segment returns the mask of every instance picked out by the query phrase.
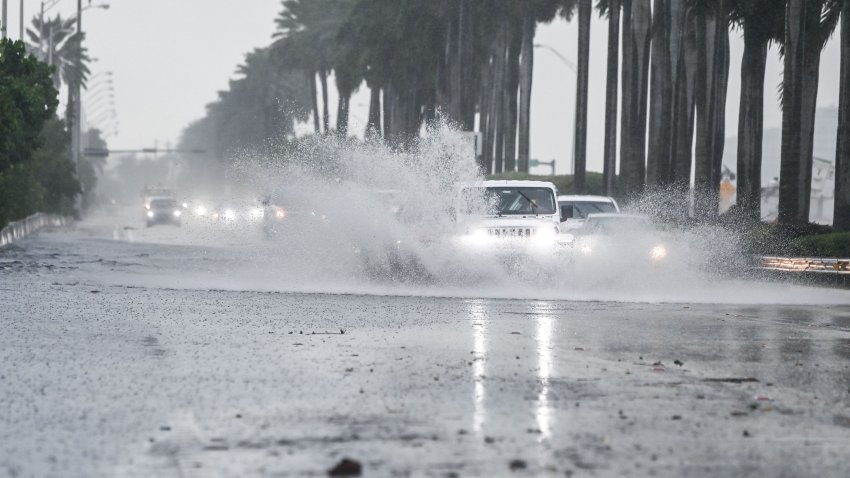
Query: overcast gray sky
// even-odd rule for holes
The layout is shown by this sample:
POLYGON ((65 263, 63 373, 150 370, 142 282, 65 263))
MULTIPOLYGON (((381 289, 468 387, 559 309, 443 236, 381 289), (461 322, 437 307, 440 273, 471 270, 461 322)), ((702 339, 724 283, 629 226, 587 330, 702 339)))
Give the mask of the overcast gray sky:
MULTIPOLYGON (((274 18, 280 10, 280 0, 107 0, 110 10, 91 9, 83 13, 90 55, 98 60, 92 66, 93 74, 106 71, 114 72, 115 104, 120 125, 118 135, 109 139, 112 149, 146 147, 175 141, 185 125, 204 114, 204 106, 215 99, 217 91, 225 89, 246 52, 269 43, 274 29, 274 18)), ((559 175, 568 172, 572 154, 575 87, 575 74, 551 51, 537 48, 535 59, 531 139, 532 157, 544 160, 556 159, 559 175)), ((603 129, 607 24, 594 15, 591 36, 588 159, 588 169, 601 171, 603 129)), ((575 63, 577 24, 559 20, 540 27, 535 42, 552 47, 575 63)), ((839 51, 833 39, 822 56, 818 104, 826 107, 838 103, 839 51)), ((742 43, 737 33, 732 34, 732 54, 727 111, 727 136, 736 136, 742 43)), ((774 91, 781 78, 782 68, 774 48, 770 53, 767 71, 765 115, 766 127, 780 125, 781 117, 774 91)), ((359 123, 366 117, 368 93, 364 87, 352 102, 352 122, 359 123)), ((18 0, 9 0, 10 36, 18 37, 18 0)), ((76 6, 75 0, 61 0, 48 14, 74 15, 76 6)), ((24 0, 26 24, 40 8, 39 0, 24 0)), ((335 105, 335 94, 330 101, 335 105)))

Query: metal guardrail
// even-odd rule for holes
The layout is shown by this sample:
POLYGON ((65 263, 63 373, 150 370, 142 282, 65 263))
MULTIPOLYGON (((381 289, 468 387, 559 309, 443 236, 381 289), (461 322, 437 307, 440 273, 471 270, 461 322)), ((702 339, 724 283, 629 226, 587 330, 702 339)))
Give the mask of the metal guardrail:
POLYGON ((761 269, 788 272, 801 272, 827 274, 850 275, 850 259, 828 258, 794 258, 767 256, 763 256, 759 258, 760 265, 761 269))
POLYGON ((10 223, 0 231, 0 247, 6 246, 35 232, 45 227, 60 227, 70 223, 71 219, 59 215, 40 213, 36 213, 24 219, 10 223))

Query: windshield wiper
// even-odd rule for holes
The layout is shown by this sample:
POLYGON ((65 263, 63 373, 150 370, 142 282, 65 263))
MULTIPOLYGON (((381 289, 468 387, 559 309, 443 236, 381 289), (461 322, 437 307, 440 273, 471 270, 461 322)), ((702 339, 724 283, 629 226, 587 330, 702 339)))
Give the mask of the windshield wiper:
POLYGON ((528 201, 531 206, 533 214, 538 215, 537 212, 537 207, 536 203, 527 196, 521 191, 517 191, 518 194, 526 200, 528 201))

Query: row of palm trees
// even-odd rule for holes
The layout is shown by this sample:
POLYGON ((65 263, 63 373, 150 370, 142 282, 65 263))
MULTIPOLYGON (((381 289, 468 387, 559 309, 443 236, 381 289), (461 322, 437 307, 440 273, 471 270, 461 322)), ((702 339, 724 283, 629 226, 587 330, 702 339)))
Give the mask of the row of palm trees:
POLYGON ((654 189, 690 190, 690 176, 694 175, 694 211, 700 219, 717 216, 730 59, 729 36, 738 29, 744 36, 737 158, 739 211, 753 219, 759 219, 765 70, 769 44, 778 44, 786 67, 782 84, 783 136, 780 183, 780 222, 807 222, 811 181, 813 128, 820 51, 841 21, 842 71, 836 187, 835 226, 850 229, 850 137, 848 115, 848 12, 850 0, 597 0, 484 0, 283 0, 274 43, 250 55, 241 78, 208 109, 219 117, 195 128, 219 132, 243 106, 235 102, 223 108, 239 82, 250 82, 263 91, 253 116, 260 117, 261 104, 275 98, 301 109, 267 124, 262 133, 271 134, 276 129, 292 132, 291 123, 312 116, 316 134, 347 134, 350 96, 364 82, 371 91, 366 135, 400 147, 419 133, 421 126, 441 114, 465 131, 479 130, 484 141, 480 167, 487 172, 528 171, 530 112, 535 30, 538 24, 560 17, 578 22, 577 56, 578 60, 574 145, 576 190, 585 190, 590 19, 595 8, 609 20, 603 179, 605 193, 627 198, 654 189), (327 82, 333 76, 339 95, 335 128, 330 123, 327 82), (250 67, 259 55, 266 62, 263 68, 250 67))

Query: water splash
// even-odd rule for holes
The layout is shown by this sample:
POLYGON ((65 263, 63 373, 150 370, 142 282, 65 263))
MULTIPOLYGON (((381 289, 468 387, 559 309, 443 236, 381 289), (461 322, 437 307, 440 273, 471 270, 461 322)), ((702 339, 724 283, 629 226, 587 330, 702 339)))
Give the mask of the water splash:
MULTIPOLYGON (((405 295, 631 301, 772 302, 789 301, 788 286, 750 282, 739 233, 719 226, 665 226, 660 236, 671 256, 661 265, 624 249, 596 257, 591 262, 576 260, 576 249, 556 254, 529 254, 525 251, 471 251, 457 246, 458 231, 452 211, 457 192, 457 183, 483 180, 466 136, 446 125, 436 125, 414 144, 402 149, 391 149, 377 142, 359 142, 333 136, 304 138, 275 146, 263 154, 242 154, 228 171, 233 193, 248 202, 266 201, 285 209, 286 218, 271 230, 258 224, 230 228, 190 222, 181 231, 170 230, 164 238, 161 231, 138 231, 137 241, 183 242, 190 245, 214 248, 225 271, 180 271, 179 286, 295 292, 397 294, 405 295)), ((663 191, 645 195, 632 202, 633 211, 664 217, 673 193, 663 191)), ((635 231, 630 235, 635 243, 643 241, 635 231)), ((833 290, 818 294, 837 298, 833 290)), ((796 295, 811 297, 810 289, 796 295)))

